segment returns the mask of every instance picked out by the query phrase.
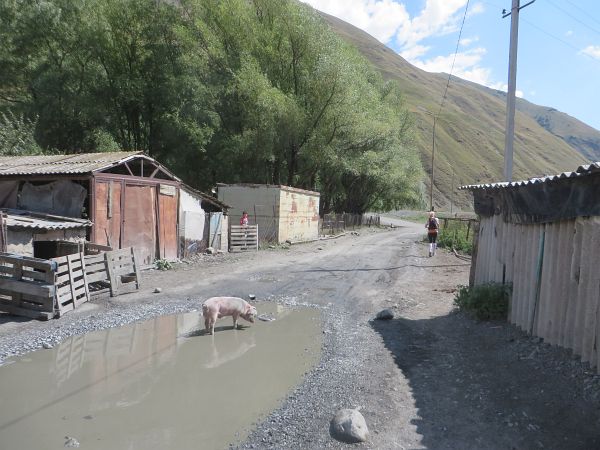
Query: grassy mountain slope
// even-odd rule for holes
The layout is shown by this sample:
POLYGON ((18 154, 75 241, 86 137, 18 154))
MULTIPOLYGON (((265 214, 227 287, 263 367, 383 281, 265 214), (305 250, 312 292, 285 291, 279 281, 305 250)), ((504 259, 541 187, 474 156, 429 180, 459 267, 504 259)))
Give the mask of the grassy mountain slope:
MULTIPOLYGON (((502 180, 505 118, 505 99, 494 90, 453 77, 449 87, 444 107, 436 122, 436 138, 434 196, 434 204, 437 209, 448 209, 452 199, 460 208, 470 208, 472 200, 469 193, 455 190, 459 185, 502 180)), ((430 177, 431 171, 433 117, 425 111, 437 112, 448 78, 446 74, 428 73, 413 66, 393 51, 365 32, 337 18, 321 13, 336 33, 353 45, 380 70, 385 79, 396 79, 403 89, 407 106, 413 113, 415 125, 415 141, 420 151, 424 168, 430 177)), ((576 132, 578 128, 559 125, 564 115, 545 116, 553 125, 554 134, 539 124, 546 119, 536 119, 536 113, 529 111, 539 107, 535 105, 525 108, 521 100, 516 115, 514 154, 514 180, 571 170, 588 160, 566 141, 578 139, 574 133, 570 138, 569 130, 576 132)), ((425 181, 429 193, 429 180, 425 181)))

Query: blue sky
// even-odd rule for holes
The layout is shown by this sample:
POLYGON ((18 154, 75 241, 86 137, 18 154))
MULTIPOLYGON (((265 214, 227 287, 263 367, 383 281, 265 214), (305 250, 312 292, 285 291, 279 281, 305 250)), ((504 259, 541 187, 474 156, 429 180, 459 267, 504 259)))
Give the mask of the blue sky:
MULTIPOLYGON (((517 95, 537 104, 556 108, 600 130, 600 0, 537 0, 520 12, 517 82, 517 95)), ((427 71, 449 73, 467 0, 303 0, 315 8, 340 18, 366 31, 397 52, 413 64, 427 71)), ((497 89, 506 90, 508 71, 508 54, 510 31, 510 17, 502 19, 502 8, 510 9, 512 0, 470 0, 466 19, 453 72, 454 75, 497 89)), ((521 0, 522 6, 529 0, 521 0)))

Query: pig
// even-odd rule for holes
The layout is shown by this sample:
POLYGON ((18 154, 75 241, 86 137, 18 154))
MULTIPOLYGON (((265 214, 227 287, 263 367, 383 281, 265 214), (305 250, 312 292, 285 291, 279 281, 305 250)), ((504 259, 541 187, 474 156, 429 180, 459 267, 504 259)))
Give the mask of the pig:
POLYGON ((204 316, 206 334, 214 335, 214 328, 216 320, 222 317, 229 316, 233 316, 233 329, 237 327, 238 316, 253 324, 257 313, 256 308, 241 298, 235 297, 213 297, 206 300, 202 306, 203 318, 204 316))

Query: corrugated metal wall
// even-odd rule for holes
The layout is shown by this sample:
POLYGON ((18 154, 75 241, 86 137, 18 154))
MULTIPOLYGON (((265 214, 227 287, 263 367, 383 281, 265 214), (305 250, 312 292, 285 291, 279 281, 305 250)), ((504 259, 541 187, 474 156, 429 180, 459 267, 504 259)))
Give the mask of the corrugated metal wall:
POLYGON ((571 349, 592 365, 598 367, 600 326, 600 217, 584 217, 544 224, 525 225, 505 223, 500 215, 482 217, 479 232, 478 250, 475 272, 475 285, 492 281, 513 283, 513 289, 509 314, 509 321, 527 332, 543 338, 546 342, 571 349))

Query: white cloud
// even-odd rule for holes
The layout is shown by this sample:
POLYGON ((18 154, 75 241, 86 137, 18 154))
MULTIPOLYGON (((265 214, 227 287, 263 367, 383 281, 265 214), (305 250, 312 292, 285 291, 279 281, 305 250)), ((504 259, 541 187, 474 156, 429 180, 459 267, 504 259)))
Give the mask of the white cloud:
MULTIPOLYGON (((423 42, 428 38, 438 37, 457 32, 462 21, 464 10, 467 0, 426 0, 424 8, 411 18, 404 5, 408 1, 380 0, 302 0, 315 8, 344 20, 367 32, 385 44, 395 43, 401 56, 421 69, 432 72, 450 73, 454 54, 425 58, 434 49, 423 42)), ((476 37, 462 38, 460 42, 465 51, 457 53, 453 72, 455 76, 496 89, 506 90, 505 84, 494 82, 491 78, 491 69, 482 66, 482 59, 486 52, 484 47, 468 48, 480 39, 476 37)), ((467 18, 471 17, 484 11, 484 5, 480 2, 470 4, 467 18)), ((522 91, 518 91, 517 95, 523 97, 522 91)))
POLYGON ((399 27, 404 23, 411 19, 403 4, 392 0, 302 0, 306 3, 321 11, 339 18, 365 31, 384 43, 388 43, 395 35, 399 27))
POLYGON ((565 34, 566 37, 569 37, 573 35, 573 31, 572 30, 568 30, 565 34))
POLYGON ((474 43, 479 41, 479 37, 475 36, 476 37, 468 38, 462 38, 460 41, 460 45, 465 47, 470 45, 474 43))
POLYGON ((580 53, 588 56, 594 59, 596 59, 600 60, 600 46, 595 46, 591 45, 580 51, 580 53))

